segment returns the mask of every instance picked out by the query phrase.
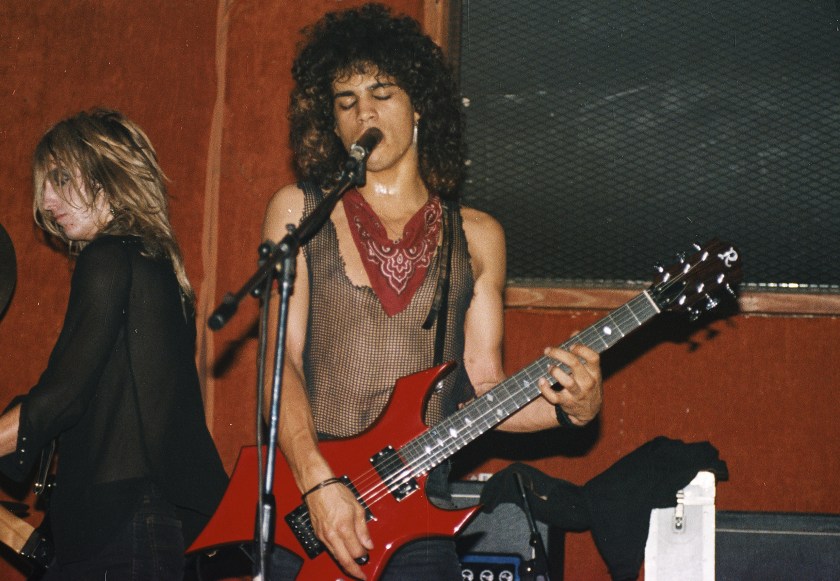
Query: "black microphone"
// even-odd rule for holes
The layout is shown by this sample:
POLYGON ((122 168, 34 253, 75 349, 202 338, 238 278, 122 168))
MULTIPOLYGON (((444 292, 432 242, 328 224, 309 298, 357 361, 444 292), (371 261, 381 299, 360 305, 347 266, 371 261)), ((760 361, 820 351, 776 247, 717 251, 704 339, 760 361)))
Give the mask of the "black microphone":
POLYGON ((353 160, 358 164, 362 163, 371 153, 383 138, 383 133, 377 127, 371 127, 363 133, 361 137, 350 147, 349 156, 353 160))

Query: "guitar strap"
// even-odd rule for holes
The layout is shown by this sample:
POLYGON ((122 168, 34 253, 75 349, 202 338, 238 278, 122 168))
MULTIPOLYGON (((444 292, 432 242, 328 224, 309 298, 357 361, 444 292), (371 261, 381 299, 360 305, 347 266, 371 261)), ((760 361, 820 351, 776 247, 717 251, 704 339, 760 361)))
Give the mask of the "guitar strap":
POLYGON ((427 331, 437 320, 434 355, 434 366, 440 365, 443 361, 443 356, 448 316, 448 298, 450 283, 451 260, 452 246, 454 234, 455 213, 458 205, 441 200, 444 210, 442 218, 442 238, 441 253, 438 270, 438 279, 435 293, 431 307, 427 317, 422 326, 427 331))
MULTIPOLYGON (((441 256, 439 262, 437 287, 430 311, 423 325, 423 329, 429 329, 437 320, 434 354, 434 366, 440 365, 443 361, 448 315, 452 248, 455 234, 456 214, 458 207, 458 203, 441 200, 444 208, 443 216, 441 256)), ((442 508, 455 508, 452 500, 450 482, 450 475, 452 467, 451 459, 447 459, 429 472, 425 488, 427 496, 433 504, 442 508)))

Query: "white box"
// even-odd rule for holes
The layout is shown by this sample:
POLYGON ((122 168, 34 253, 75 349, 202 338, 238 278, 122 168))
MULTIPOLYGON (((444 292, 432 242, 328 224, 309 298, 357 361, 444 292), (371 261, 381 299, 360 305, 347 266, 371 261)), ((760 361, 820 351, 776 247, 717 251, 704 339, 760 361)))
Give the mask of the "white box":
POLYGON ((715 476, 710 472, 702 471, 682 490, 678 491, 675 507, 652 510, 648 537, 645 550, 645 581, 715 581, 715 476))

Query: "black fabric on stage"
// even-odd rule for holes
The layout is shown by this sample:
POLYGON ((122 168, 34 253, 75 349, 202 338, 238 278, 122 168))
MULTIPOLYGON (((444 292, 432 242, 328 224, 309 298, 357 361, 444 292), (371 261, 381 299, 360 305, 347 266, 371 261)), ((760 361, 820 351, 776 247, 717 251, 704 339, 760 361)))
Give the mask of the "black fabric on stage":
POLYGON ((718 451, 708 442, 688 443, 663 437, 657 437, 636 449, 582 486, 549 476, 533 467, 516 463, 495 474, 482 489, 481 499, 484 511, 492 511, 499 503, 510 502, 524 506, 514 478, 518 472, 522 477, 533 515, 536 519, 565 530, 574 531, 590 530, 596 545, 613 578, 618 581, 637 579, 643 560, 651 509, 675 506, 677 491, 689 484, 699 471, 708 470, 714 473, 719 481, 728 479, 727 465, 719 457, 718 451))

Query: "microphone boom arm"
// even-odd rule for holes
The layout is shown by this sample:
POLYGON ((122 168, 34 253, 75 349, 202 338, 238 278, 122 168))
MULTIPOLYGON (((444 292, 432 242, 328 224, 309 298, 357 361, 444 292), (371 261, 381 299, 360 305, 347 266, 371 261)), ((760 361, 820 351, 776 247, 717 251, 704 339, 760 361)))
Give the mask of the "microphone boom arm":
POLYGON ((366 167, 367 157, 382 138, 382 132, 376 128, 371 128, 364 133, 357 143, 353 144, 336 187, 326 195, 320 204, 295 227, 290 225, 288 234, 276 244, 264 243, 260 248, 260 267, 236 293, 226 293, 221 303, 208 318, 208 326, 215 331, 221 329, 235 314, 241 301, 246 295, 259 296, 262 284, 271 273, 275 272, 288 254, 296 254, 299 247, 305 245, 320 229, 326 221, 340 198, 351 187, 363 187, 366 182, 366 167))

